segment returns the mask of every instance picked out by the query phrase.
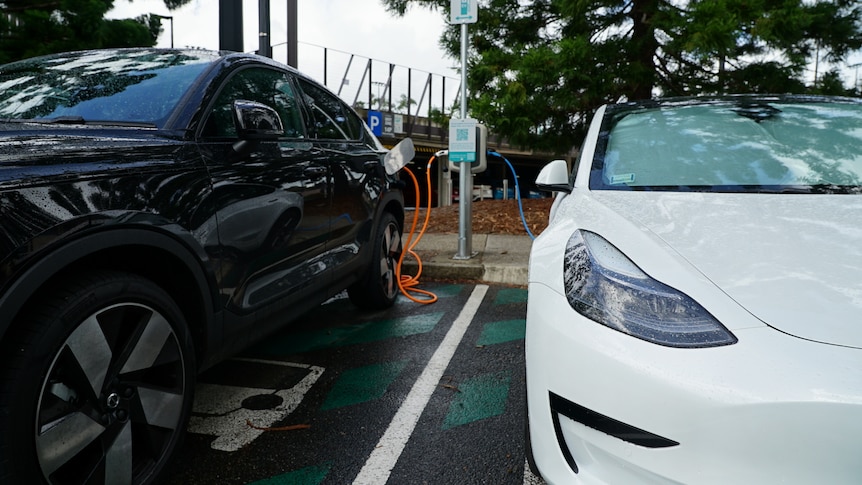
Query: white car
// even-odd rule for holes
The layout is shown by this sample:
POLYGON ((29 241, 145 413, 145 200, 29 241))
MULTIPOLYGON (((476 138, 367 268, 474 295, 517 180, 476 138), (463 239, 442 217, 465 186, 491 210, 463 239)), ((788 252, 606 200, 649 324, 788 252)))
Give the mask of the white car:
POLYGON ((596 113, 575 166, 570 172, 565 161, 550 162, 537 177, 540 188, 558 192, 548 228, 535 240, 531 252, 526 341, 528 457, 532 468, 549 483, 678 484, 862 483, 862 100, 841 98, 776 96, 734 96, 714 99, 677 99, 603 106, 596 113))

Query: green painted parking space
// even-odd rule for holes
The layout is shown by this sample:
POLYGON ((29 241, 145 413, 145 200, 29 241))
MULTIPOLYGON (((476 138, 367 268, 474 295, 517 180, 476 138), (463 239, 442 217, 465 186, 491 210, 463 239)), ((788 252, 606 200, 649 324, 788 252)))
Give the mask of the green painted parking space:
POLYGON ((317 485, 323 482, 329 472, 332 463, 323 465, 307 467, 302 469, 251 483, 248 485, 317 485))
MULTIPOLYGON (((455 296, 461 293, 465 285, 455 284, 447 284, 445 285, 436 285, 431 289, 434 294, 439 298, 447 298, 455 296)), ((409 302, 409 304, 413 304, 412 301, 402 296, 399 296, 399 300, 405 302, 409 302)))
POLYGON ((517 303, 524 303, 527 298, 527 290, 518 288, 505 288, 499 290, 494 300, 494 305, 499 305, 517 303))
POLYGON ((516 320, 509 320, 489 323, 485 325, 478 341, 476 345, 481 346, 498 344, 518 340, 523 340, 525 336, 525 327, 526 323, 525 319, 520 319, 516 320))
POLYGON ((253 348, 251 353, 271 356, 276 355, 286 355, 302 353, 329 348, 380 341, 397 337, 401 337, 430 332, 435 327, 442 317, 444 313, 438 312, 380 321, 368 321, 344 327, 329 327, 314 331, 286 335, 272 339, 266 343, 253 348))
POLYGON ((331 300, 301 320, 208 374, 206 384, 241 404, 234 414, 216 417, 241 431, 246 422, 267 423, 261 418, 292 406, 293 411, 267 425, 271 429, 232 453, 211 448, 212 436, 196 432, 188 437, 189 450, 170 485, 324 485, 428 483, 432 484, 493 483, 497 485, 523 485, 523 342, 525 330, 526 289, 493 286, 477 300, 475 312, 467 319, 459 318, 479 285, 440 284, 427 285, 440 299, 433 305, 422 305, 401 297, 393 308, 384 312, 367 312, 357 309, 344 297, 331 300), (391 470, 388 478, 368 480, 363 472, 378 451, 389 448, 394 441, 385 441, 390 429, 407 438, 400 455, 380 470, 391 470), (320 376, 305 395, 276 400, 273 393, 297 384, 310 365, 320 369, 320 376), (409 397, 421 382, 429 388, 426 404, 409 397), (432 364, 442 347, 451 348, 451 361, 432 364), (398 419, 405 411, 419 420, 409 428, 398 419), (454 328, 464 328, 459 338, 444 345, 454 328), (422 380, 431 368, 443 377, 422 380), (248 409, 253 404, 262 409, 248 409))
POLYGON ((499 372, 477 376, 466 381, 459 385, 442 427, 444 430, 503 414, 508 396, 511 379, 511 372, 499 372))
POLYGON ((381 397, 405 367, 408 361, 387 362, 344 371, 327 397, 321 409, 326 410, 367 402, 381 397))

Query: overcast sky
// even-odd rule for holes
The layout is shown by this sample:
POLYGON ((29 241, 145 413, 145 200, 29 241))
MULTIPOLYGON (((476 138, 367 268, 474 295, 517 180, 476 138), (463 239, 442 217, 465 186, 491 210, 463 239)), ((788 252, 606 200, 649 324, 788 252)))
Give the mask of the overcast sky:
MULTIPOLYGON (((386 12, 380 0, 298 0, 298 38, 300 43, 319 45, 385 61, 449 75, 452 61, 444 60, 438 42, 445 25, 441 13, 413 7, 404 17, 395 17, 386 12)), ((192 46, 214 49, 218 48, 218 0, 193 0, 185 6, 172 12, 167 10, 162 0, 116 0, 112 11, 107 15, 111 18, 130 18, 147 12, 174 16, 174 44, 178 47, 192 46)), ((258 0, 243 0, 244 50, 251 51, 258 49, 258 0)), ((272 45, 286 43, 286 18, 285 1, 270 1, 272 45)), ((164 47, 170 46, 170 24, 166 19, 163 33, 157 45, 164 47)))
MULTIPOLYGON (((359 88, 362 73, 369 59, 380 61, 373 64, 374 82, 383 82, 390 63, 399 66, 397 74, 406 79, 407 68, 413 68, 414 88, 411 98, 418 99, 429 73, 447 77, 447 98, 455 98, 460 76, 454 68, 461 60, 446 58, 439 46, 439 39, 445 27, 443 13, 414 7, 403 17, 394 17, 385 10, 380 0, 298 0, 298 32, 299 70, 321 81, 323 76, 324 47, 328 48, 327 86, 337 92, 344 76, 348 80, 341 97, 352 98, 359 88), (350 72, 345 76, 351 54, 355 55, 350 72)), ((218 0, 194 0, 180 9, 168 11, 162 0, 115 0, 113 10, 108 14, 108 18, 131 18, 147 13, 173 16, 174 42, 175 47, 192 47, 219 49, 218 0)), ((286 64, 286 2, 275 0, 270 2, 273 58, 286 64)), ((251 52, 258 49, 258 0, 243 0, 244 51, 251 52)), ((163 20, 164 30, 158 41, 158 47, 170 47, 170 21, 163 20)), ((440 92, 440 82, 435 79, 435 91, 440 92)), ((439 94, 434 97, 434 105, 440 105, 439 94)), ((364 100, 367 96, 363 89, 360 99, 364 100)), ((368 86, 367 78, 363 85, 368 86)))
MULTIPOLYGON (((414 7, 403 17, 395 17, 385 11, 380 0, 298 0, 298 32, 299 70, 323 82, 323 47, 328 48, 326 78, 328 87, 350 101, 355 95, 360 100, 367 100, 368 80, 360 84, 368 59, 373 59, 373 90, 380 91, 380 82, 385 81, 389 62, 397 66, 393 85, 395 94, 406 91, 407 68, 413 69, 411 98, 419 100, 429 73, 449 78, 443 91, 437 78, 431 88, 434 106, 439 106, 444 101, 448 106, 456 97, 460 76, 454 68, 460 64, 460 60, 446 57, 438 45, 446 20, 440 12, 414 7), (346 77, 347 85, 341 82, 346 77)), ((109 18, 130 18, 147 13, 173 15, 174 43, 175 47, 197 47, 215 49, 219 47, 218 0, 193 0, 183 8, 170 12, 161 0, 115 0, 114 8, 109 14, 109 18)), ((286 2, 275 0, 270 2, 273 58, 286 63, 286 2)), ((244 0, 244 50, 250 52, 258 49, 258 0, 244 0)), ((170 47, 171 24, 164 19, 164 31, 157 44, 161 47, 170 47)), ((845 83, 852 84, 856 79, 858 70, 855 66, 844 70, 845 83)), ((862 56, 856 53, 847 64, 862 62, 862 56)), ((813 78, 813 68, 808 75, 813 78)))

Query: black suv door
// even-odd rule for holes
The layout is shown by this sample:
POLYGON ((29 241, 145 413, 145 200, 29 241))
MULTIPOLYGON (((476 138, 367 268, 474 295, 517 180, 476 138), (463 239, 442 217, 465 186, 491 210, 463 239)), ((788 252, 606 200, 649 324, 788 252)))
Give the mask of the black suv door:
POLYGON ((328 160, 331 177, 331 233, 327 243, 326 260, 333 269, 335 278, 360 273, 360 266, 369 261, 360 257, 360 250, 371 238, 373 231, 374 212, 382 190, 380 156, 357 114, 338 98, 315 84, 303 78, 298 78, 298 84, 309 112, 309 133, 328 160))
POLYGON ((306 136, 301 107, 291 75, 262 65, 238 70, 224 83, 203 125, 200 138, 200 146, 211 173, 216 210, 207 250, 220 264, 220 285, 227 308, 233 312, 247 314, 270 304, 281 307, 319 293, 327 286, 328 268, 322 260, 330 227, 328 173, 327 160, 306 136), (234 103, 238 100, 259 102, 275 109, 284 124, 285 135, 277 140, 239 140, 235 124, 234 103))

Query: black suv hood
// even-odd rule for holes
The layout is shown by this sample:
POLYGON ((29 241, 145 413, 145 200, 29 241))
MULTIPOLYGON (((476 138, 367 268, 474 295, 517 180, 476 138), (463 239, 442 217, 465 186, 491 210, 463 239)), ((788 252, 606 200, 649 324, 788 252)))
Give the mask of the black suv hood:
POLYGON ((26 181, 50 179, 73 179, 122 170, 138 170, 174 162, 182 157, 182 142, 155 128, 136 128, 74 127, 50 128, 16 126, 16 124, 0 124, 0 189, 26 181))

